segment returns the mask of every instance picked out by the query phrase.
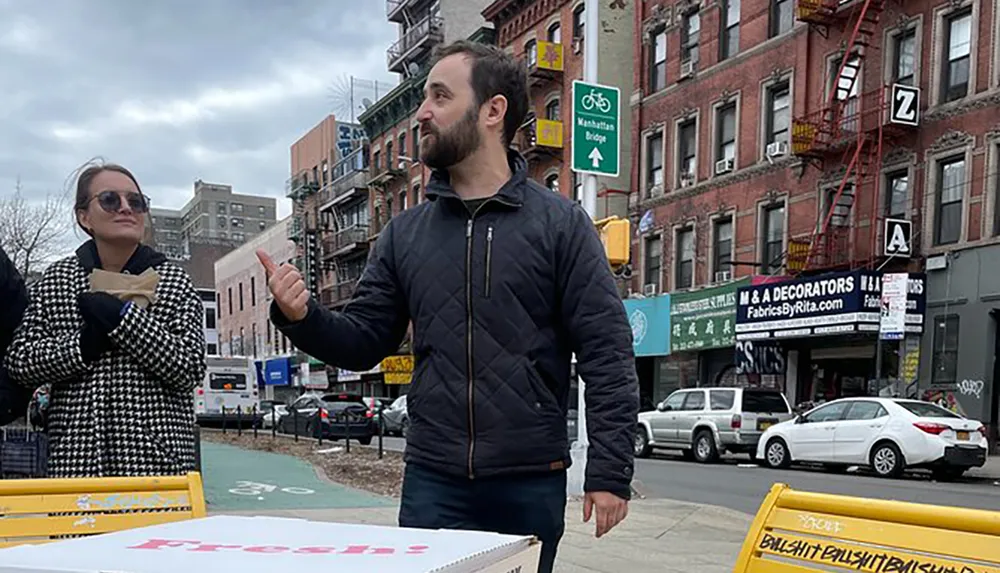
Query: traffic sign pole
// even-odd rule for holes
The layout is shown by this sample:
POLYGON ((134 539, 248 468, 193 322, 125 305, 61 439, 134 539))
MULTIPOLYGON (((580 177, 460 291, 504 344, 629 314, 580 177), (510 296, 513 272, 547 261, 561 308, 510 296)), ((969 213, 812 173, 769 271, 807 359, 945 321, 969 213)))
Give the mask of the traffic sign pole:
MULTIPOLYGON (((578 388, 577 399, 577 440, 571 452, 573 477, 567 481, 569 488, 568 495, 583 496, 589 445, 586 420, 585 383, 577 371, 576 375, 578 388)), ((584 81, 593 84, 597 83, 598 73, 599 0, 585 0, 584 58, 584 81)), ((582 202, 583 207, 592 219, 596 217, 597 197, 597 177, 593 172, 585 174, 582 202)), ((576 168, 577 143, 583 143, 576 140, 577 128, 575 108, 571 133, 571 143, 573 155, 573 167, 576 168)), ((576 104, 575 84, 574 86, 574 109, 576 104)), ((574 355, 574 362, 579 358, 574 355)), ((591 162, 596 162, 592 157, 591 162)))

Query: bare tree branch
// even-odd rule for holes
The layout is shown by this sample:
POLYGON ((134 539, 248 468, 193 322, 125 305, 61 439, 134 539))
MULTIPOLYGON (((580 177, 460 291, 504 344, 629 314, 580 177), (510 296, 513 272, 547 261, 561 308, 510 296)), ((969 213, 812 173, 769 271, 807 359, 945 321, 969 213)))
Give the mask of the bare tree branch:
POLYGON ((71 227, 71 214, 67 191, 60 194, 49 193, 43 197, 33 194, 38 200, 26 199, 19 185, 11 196, 0 197, 0 243, 23 276, 27 277, 31 272, 38 271, 62 253, 67 233, 71 227))

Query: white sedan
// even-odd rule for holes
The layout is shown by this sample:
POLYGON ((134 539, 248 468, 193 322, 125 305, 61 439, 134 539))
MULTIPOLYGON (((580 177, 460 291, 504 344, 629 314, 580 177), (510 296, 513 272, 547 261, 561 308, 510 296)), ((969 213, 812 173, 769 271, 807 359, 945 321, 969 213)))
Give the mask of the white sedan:
POLYGON ((981 467, 986 463, 987 449, 986 427, 978 421, 967 419, 932 403, 914 400, 860 397, 840 399, 823 404, 791 420, 772 426, 762 435, 758 445, 757 456, 772 468, 784 468, 795 462, 821 463, 832 467, 869 466, 881 477, 898 477, 908 468, 929 468, 937 479, 955 479, 972 467, 981 467))

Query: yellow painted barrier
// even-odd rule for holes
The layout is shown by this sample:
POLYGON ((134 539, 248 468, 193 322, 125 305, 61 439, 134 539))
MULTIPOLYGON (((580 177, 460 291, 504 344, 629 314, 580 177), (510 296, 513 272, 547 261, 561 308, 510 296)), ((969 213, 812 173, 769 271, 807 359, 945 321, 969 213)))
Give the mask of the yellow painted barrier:
POLYGON ((35 479, 0 480, 0 548, 16 545, 45 543, 60 538, 85 536, 202 517, 206 516, 206 506, 200 473, 193 472, 183 476, 116 478, 35 479))
POLYGON ((817 571, 859 571, 873 573, 1000 573, 1000 512, 841 496, 796 491, 783 484, 775 484, 760 507, 742 547, 734 573, 807 573, 817 571))

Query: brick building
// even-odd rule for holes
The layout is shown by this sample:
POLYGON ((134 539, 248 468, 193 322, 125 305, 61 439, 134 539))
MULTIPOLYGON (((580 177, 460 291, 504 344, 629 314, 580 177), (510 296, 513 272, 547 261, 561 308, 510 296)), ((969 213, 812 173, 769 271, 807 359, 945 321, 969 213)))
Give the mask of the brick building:
MULTIPOLYGON (((523 61, 528 70, 531 105, 528 116, 513 144, 529 162, 531 177, 553 190, 581 202, 584 178, 571 170, 571 134, 572 90, 573 80, 583 80, 584 26, 585 8, 583 0, 494 0, 482 14, 496 28, 496 43, 523 61)), ((624 102, 631 93, 633 84, 632 31, 636 3, 601 2, 599 18, 602 24, 598 61, 598 83, 619 87, 624 102)), ((622 216, 626 215, 630 173, 622 168, 619 178, 598 178, 598 217, 613 214, 622 216)), ((623 105, 621 131, 621 165, 630 165, 632 143, 629 137, 632 119, 623 105)))
MULTIPOLYGON (((922 271, 923 258, 994 243, 1000 227, 994 224, 1000 87, 1000 46, 995 33, 1000 18, 995 1, 973 0, 905 2, 838 3, 829 0, 723 0, 717 3, 643 1, 634 21, 635 86, 631 104, 634 124, 631 213, 639 228, 634 246, 633 292, 649 295, 696 291, 753 275, 775 275, 795 280, 819 273, 864 268, 882 271, 922 271), (885 219, 908 220, 913 226, 912 252, 906 257, 885 257, 885 219), (913 127, 894 119, 890 88, 894 84, 919 87, 919 107, 913 127)), ((783 384, 789 394, 812 399, 817 383, 811 378, 827 376, 841 364, 861 365, 836 376, 842 381, 874 377, 874 336, 855 331, 851 336, 810 338, 811 353, 794 339, 786 342, 790 365, 783 384)), ((705 351, 692 357, 682 354, 639 369, 666 386, 712 384, 719 367, 706 368, 705 351)), ((924 347, 920 371, 930 378, 931 362, 954 371, 932 335, 929 315, 924 337, 917 325, 913 335, 924 347)), ((903 376, 892 344, 886 345, 887 371, 903 376)), ((926 300, 946 299, 928 274, 926 300)), ((829 392, 843 396, 848 383, 837 381, 829 392)), ((718 360, 733 362, 731 348, 720 348, 718 360)))

